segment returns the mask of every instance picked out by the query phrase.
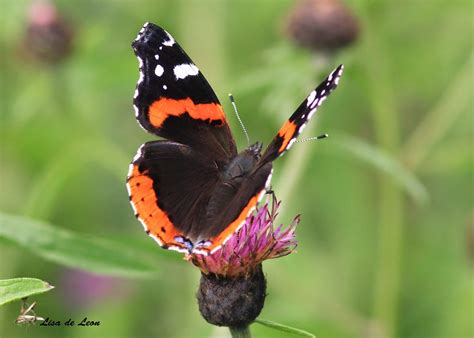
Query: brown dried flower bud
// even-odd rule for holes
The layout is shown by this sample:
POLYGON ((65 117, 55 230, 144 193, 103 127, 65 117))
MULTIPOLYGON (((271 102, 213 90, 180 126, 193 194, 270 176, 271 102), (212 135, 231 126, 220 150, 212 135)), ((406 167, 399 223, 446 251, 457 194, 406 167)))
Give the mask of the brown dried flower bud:
POLYGON ((73 33, 71 27, 60 14, 55 6, 48 1, 40 0, 36 0, 29 6, 26 32, 22 46, 23 52, 27 56, 38 61, 50 64, 55 64, 65 59, 70 53, 72 49, 73 33))
POLYGON ((238 328, 247 326, 255 320, 260 313, 263 307, 266 294, 266 281, 262 270, 262 266, 260 263, 254 270, 243 276, 237 277, 225 277, 216 275, 211 273, 209 274, 202 273, 201 277, 200 286, 197 294, 199 309, 203 317, 208 322, 214 325, 238 328))
POLYGON ((340 0, 300 0, 292 10, 287 20, 286 28, 286 32, 293 41, 302 46, 314 50, 319 50, 332 52, 340 48, 348 46, 356 40, 359 32, 359 25, 357 20, 349 8, 344 5, 340 0))

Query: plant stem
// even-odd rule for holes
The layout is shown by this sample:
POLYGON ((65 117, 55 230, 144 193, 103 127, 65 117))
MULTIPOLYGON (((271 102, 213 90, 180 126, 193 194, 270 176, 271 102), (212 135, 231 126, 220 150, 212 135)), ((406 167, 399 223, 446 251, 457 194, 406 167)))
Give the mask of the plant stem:
MULTIPOLYGON (((385 337, 393 337, 396 331, 398 319, 397 317, 403 242, 403 196, 401 191, 385 173, 379 176, 378 221, 377 247, 374 249, 376 258, 374 275, 373 314, 382 327, 385 337)), ((369 87, 369 95, 371 100, 375 135, 377 145, 389 153, 398 154, 400 144, 400 129, 396 104, 391 86, 389 66, 386 62, 389 58, 379 53, 385 49, 379 37, 370 26, 370 15, 365 12, 366 32, 364 42, 367 55, 367 73, 370 80, 369 87)))
POLYGON ((229 327, 229 328, 232 338, 251 338, 251 334, 250 331, 249 326, 244 326, 246 327, 229 327))

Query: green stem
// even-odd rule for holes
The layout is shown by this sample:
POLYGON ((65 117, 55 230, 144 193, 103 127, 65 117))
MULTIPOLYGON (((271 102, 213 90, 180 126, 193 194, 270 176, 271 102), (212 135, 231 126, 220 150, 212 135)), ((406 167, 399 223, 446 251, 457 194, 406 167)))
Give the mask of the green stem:
POLYGON ((251 335, 250 330, 248 326, 244 326, 246 327, 229 327, 229 328, 232 338, 251 338, 251 335))
MULTIPOLYGON (((377 247, 375 254, 376 259, 374 274, 373 315, 380 322, 386 337, 393 337, 396 331, 401 267, 403 240, 403 196, 401 191, 386 174, 381 174, 379 178, 378 219, 377 247)), ((369 77, 369 97, 371 101, 374 125, 375 138, 378 146, 390 153, 397 154, 400 146, 400 128, 393 90, 390 85, 391 81, 389 67, 386 62, 389 58, 379 53, 385 49, 375 31, 370 26, 370 15, 366 14, 366 33, 364 41, 367 55, 367 73, 369 77)))

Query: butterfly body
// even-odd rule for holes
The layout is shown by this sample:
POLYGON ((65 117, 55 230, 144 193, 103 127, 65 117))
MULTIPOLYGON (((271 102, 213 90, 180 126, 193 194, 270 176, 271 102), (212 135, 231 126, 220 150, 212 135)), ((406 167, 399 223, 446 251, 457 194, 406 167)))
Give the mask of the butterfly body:
POLYGON ((165 248, 190 253, 206 254, 217 251, 243 223, 247 217, 254 209, 269 186, 272 172, 272 162, 289 149, 318 107, 335 87, 342 72, 342 65, 332 72, 329 77, 314 90, 282 127, 262 154, 262 143, 255 143, 239 154, 221 105, 206 79, 169 33, 154 24, 146 23, 132 45, 139 62, 140 74, 134 96, 134 108, 137 120, 144 129, 166 140, 146 142, 141 146, 130 166, 127 183, 131 203, 137 217, 142 223, 147 233, 165 248))

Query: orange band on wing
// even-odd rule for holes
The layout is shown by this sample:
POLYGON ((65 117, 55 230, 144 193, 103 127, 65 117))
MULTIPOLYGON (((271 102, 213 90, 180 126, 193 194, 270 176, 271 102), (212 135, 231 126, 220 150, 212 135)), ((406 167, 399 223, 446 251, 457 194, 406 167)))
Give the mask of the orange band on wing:
POLYGON ((187 112, 193 119, 208 120, 221 121, 220 125, 224 125, 225 117, 222 107, 217 103, 195 104, 190 98, 178 100, 166 98, 161 98, 152 104, 149 109, 149 119, 151 124, 156 128, 160 128, 161 126, 168 116, 179 116, 187 112))
POLYGON ((296 124, 290 121, 287 121, 279 131, 277 135, 283 138, 283 140, 282 144, 279 149, 279 153, 283 152, 286 148, 291 139, 294 137, 296 130, 296 124))
POLYGON ((251 198, 247 204, 236 219, 226 227, 224 231, 222 231, 219 235, 212 239, 211 238, 212 243, 209 247, 205 248, 211 252, 217 248, 221 246, 225 240, 233 234, 237 229, 246 219, 251 212, 256 206, 259 201, 259 197, 262 192, 262 190, 251 198))
POLYGON ((134 165, 128 183, 130 190, 130 198, 135 208, 138 217, 144 224, 149 232, 149 234, 157 238, 162 246, 168 246, 173 245, 182 247, 182 244, 175 242, 175 236, 182 236, 182 233, 176 230, 173 224, 166 213, 158 207, 157 201, 157 197, 153 188, 153 180, 144 173, 141 173, 138 168, 138 165, 134 165))

